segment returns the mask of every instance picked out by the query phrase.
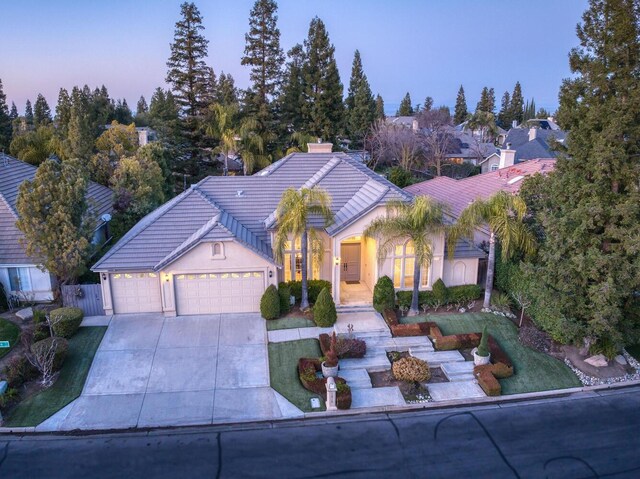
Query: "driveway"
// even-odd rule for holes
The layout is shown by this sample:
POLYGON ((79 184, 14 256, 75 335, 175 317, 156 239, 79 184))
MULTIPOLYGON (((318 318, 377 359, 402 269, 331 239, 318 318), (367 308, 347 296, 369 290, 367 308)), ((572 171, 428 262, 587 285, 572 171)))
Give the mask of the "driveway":
POLYGON ((266 331, 264 321, 258 314, 231 314, 164 318, 155 314, 138 315, 116 315, 111 319, 108 329, 96 354, 81 396, 40 426, 39 430, 101 429, 202 424, 237 421, 275 419, 299 415, 299 411, 269 387, 269 375, 266 331))

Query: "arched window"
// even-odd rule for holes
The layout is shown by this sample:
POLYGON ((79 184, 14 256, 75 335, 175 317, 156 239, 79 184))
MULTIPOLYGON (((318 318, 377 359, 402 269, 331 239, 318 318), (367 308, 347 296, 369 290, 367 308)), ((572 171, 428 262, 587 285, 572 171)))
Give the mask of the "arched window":
MULTIPOLYGON (((409 240, 402 244, 396 245, 394 253, 394 267, 393 280, 395 288, 413 288, 413 279, 415 267, 415 250, 413 240, 409 240)), ((420 285, 425 288, 428 284, 429 272, 427 268, 422 268, 420 281, 420 285)))
POLYGON ((222 242, 214 242, 211 247, 212 249, 212 258, 215 259, 224 259, 224 246, 222 242))
MULTIPOLYGON (((283 263, 284 271, 284 281, 301 280, 302 274, 302 251, 301 238, 297 237, 294 242, 286 241, 284 247, 283 263)), ((308 279, 319 279, 320 275, 320 266, 317 261, 314 260, 311 247, 309 247, 308 272, 308 279)))

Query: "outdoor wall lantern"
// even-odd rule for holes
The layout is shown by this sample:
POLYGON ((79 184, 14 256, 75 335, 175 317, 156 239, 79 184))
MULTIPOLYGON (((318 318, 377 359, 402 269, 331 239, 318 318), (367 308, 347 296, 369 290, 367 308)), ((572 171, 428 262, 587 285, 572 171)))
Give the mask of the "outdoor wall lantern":
POLYGON ((341 258, 339 256, 335 256, 334 259, 334 264, 335 266, 339 266, 341 261, 341 258))
POLYGON ((273 271, 271 270, 269 270, 269 278, 272 278, 273 276, 273 271))
POLYGON ((169 274, 165 274, 165 281, 168 282, 170 281, 170 276, 169 274))
POLYGON ((107 277, 108 276, 104 273, 102 273, 102 280, 105 281, 106 281, 107 277))

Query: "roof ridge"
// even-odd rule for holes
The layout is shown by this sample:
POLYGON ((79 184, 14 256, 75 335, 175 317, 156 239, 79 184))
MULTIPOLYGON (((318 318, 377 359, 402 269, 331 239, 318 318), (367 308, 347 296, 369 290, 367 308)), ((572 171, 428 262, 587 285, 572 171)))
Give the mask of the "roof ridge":
POLYGON ((299 190, 303 188, 311 188, 315 186, 333 170, 338 165, 343 161, 340 157, 334 156, 327 162, 299 188, 299 190))
POLYGON ((8 210, 13 217, 17 220, 19 220, 19 217, 17 213, 9 203, 1 192, 0 193, 0 200, 6 205, 8 210))
POLYGON ((225 211, 222 215, 221 221, 219 221, 219 225, 234 237, 238 241, 271 261, 274 261, 268 254, 268 245, 233 216, 225 211), (226 222, 224 216, 226 215, 230 222, 234 222, 238 224, 242 230, 242 233, 255 240, 257 247, 253 245, 245 239, 237 236, 226 222))
POLYGON ((160 206, 145 216, 135 225, 96 263, 91 268, 92 271, 102 263, 108 259, 121 249, 133 239, 148 228, 167 212, 172 209, 178 204, 188 197, 192 193, 192 189, 187 189, 164 204, 160 206), (149 221, 138 229, 136 227, 145 221, 145 220, 149 221))

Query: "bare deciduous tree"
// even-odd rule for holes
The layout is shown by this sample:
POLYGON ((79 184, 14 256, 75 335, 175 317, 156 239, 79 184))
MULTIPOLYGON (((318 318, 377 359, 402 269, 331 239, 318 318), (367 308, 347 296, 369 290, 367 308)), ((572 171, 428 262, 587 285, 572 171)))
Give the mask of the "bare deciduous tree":
POLYGON ((512 293, 512 296, 521 308, 521 312, 519 324, 519 327, 522 327, 523 320, 525 311, 525 309, 531 305, 531 301, 528 299, 524 293, 520 291, 516 291, 515 293, 512 293))
POLYGON ((421 166, 424 159, 424 144, 422 136, 409 127, 405 126, 386 123, 384 120, 378 120, 372 127, 370 133, 365 141, 365 147, 370 153, 372 160, 370 166, 374 169, 379 166, 399 166, 408 171, 413 168, 421 166))
POLYGON ((54 375, 54 365, 58 344, 55 338, 44 347, 32 349, 33 341, 33 329, 26 329, 22 335, 22 343, 24 348, 25 356, 31 365, 33 365, 41 374, 41 383, 44 387, 48 387, 53 383, 54 375))
POLYGON ((447 109, 436 109, 427 111, 423 110, 418 115, 418 122, 425 149, 425 155, 426 165, 434 168, 437 176, 441 176, 443 167, 447 160, 447 156, 451 151, 454 145, 455 136, 454 135, 451 116, 447 109))

